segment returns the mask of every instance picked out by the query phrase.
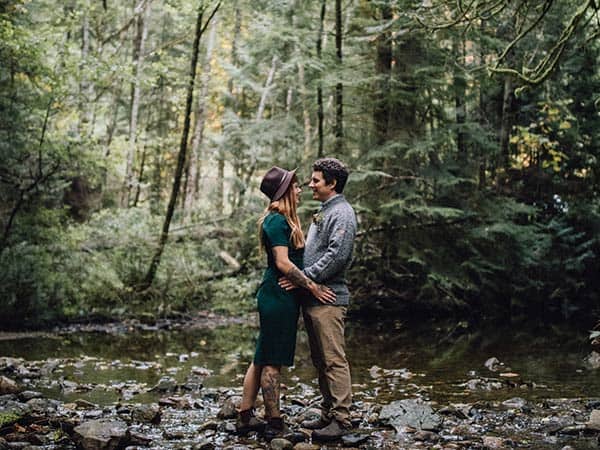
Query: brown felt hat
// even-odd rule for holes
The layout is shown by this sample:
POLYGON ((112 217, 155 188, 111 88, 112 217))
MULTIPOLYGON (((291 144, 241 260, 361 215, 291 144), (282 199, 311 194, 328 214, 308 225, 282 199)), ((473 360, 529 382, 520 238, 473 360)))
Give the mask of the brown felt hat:
POLYGON ((292 180, 297 169, 290 171, 274 166, 266 172, 263 178, 259 189, 272 201, 279 200, 285 193, 289 187, 292 180))

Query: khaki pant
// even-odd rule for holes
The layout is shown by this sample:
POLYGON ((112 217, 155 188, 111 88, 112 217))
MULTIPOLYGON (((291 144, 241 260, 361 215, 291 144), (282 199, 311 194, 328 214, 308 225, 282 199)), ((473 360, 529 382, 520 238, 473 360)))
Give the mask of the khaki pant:
POLYGON ((334 418, 343 425, 350 426, 350 418, 349 409, 352 400, 350 368, 345 353, 344 323, 346 315, 346 306, 317 306, 303 307, 303 317, 306 330, 308 335, 312 361, 318 372, 319 385, 323 400, 321 407, 323 416, 328 420, 334 418))

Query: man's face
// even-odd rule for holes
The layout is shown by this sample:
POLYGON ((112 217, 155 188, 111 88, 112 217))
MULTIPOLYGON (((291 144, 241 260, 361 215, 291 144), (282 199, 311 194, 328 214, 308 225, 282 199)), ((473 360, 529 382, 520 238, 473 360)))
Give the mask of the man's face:
POLYGON ((323 202, 332 197, 335 193, 336 179, 330 184, 326 184, 326 182, 323 173, 320 171, 314 171, 311 176, 311 179, 308 186, 312 189, 313 195, 313 199, 323 202))

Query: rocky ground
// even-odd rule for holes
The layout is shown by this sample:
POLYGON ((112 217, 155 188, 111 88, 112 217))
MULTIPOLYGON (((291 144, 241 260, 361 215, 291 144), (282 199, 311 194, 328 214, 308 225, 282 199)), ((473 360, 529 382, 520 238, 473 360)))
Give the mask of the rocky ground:
MULTIPOLYGON (((149 387, 132 382, 101 387, 119 391, 121 400, 104 407, 82 399, 66 403, 49 398, 34 388, 58 382, 52 373, 60 367, 78 362, 54 359, 33 362, 12 358, 0 358, 0 449, 66 449, 77 448, 92 450, 125 448, 176 449, 226 449, 235 450, 268 448, 306 450, 323 448, 398 449, 483 449, 506 448, 557 449, 597 449, 600 432, 600 399, 558 398, 533 401, 517 396, 503 402, 487 400, 472 402, 439 404, 427 400, 431 386, 420 386, 410 381, 410 374, 405 371, 390 374, 377 367, 372 367, 372 376, 380 382, 377 388, 380 392, 393 383, 406 380, 405 397, 382 404, 377 402, 374 390, 356 386, 352 412, 353 430, 340 441, 326 444, 311 442, 309 431, 298 427, 301 421, 318 413, 317 405, 320 399, 314 387, 299 382, 286 387, 283 402, 286 420, 297 433, 299 443, 279 439, 267 443, 260 435, 254 434, 241 438, 235 435, 235 416, 240 397, 240 388, 205 388, 201 382, 209 373, 201 368, 195 368, 184 383, 179 384, 167 375, 154 386, 149 387), (159 400, 151 403, 140 403, 123 400, 143 391, 153 391, 159 400)), ((475 378, 460 386, 472 399, 474 391, 483 393, 507 387, 507 377, 475 378)), ((60 379, 60 388, 74 393, 85 392, 97 387, 60 379)), ((516 386, 517 392, 532 386, 516 386)))
MULTIPOLYGON (((318 414, 319 394, 315 384, 306 384, 292 376, 283 390, 282 406, 287 423, 297 432, 295 442, 279 439, 268 442, 256 433, 241 438, 235 434, 235 419, 241 393, 241 387, 206 388, 203 381, 212 374, 204 367, 193 367, 177 381, 170 370, 152 361, 108 361, 89 357, 48 359, 35 361, 0 356, 0 449, 78 449, 93 450, 116 449, 281 449, 312 450, 333 448, 372 449, 484 449, 507 448, 550 449, 594 449, 600 447, 600 398, 562 398, 558 395, 540 395, 542 387, 523 380, 494 357, 484 362, 487 378, 474 371, 471 379, 452 387, 452 395, 440 396, 440 386, 418 384, 420 376, 405 369, 385 369, 375 366, 369 369, 370 383, 353 385, 354 399, 351 412, 353 428, 344 438, 332 443, 312 442, 309 431, 299 427, 301 422, 318 414), (78 382, 76 377, 65 376, 69 369, 74 375, 85 366, 101 371, 107 368, 151 370, 162 376, 154 386, 135 380, 103 384, 78 382), (94 403, 87 394, 96 391, 108 392, 115 402, 94 403), (431 398, 447 398, 451 400, 434 402, 431 398)), ((71 327, 58 333, 88 332, 125 333, 132 331, 153 331, 186 327, 215 327, 235 319, 224 319, 208 314, 189 323, 168 321, 150 324, 139 322, 71 327)), ((600 355, 593 351, 586 362, 589 370, 600 369, 600 355)), ((174 360, 185 361, 188 355, 174 355, 174 360)), ((259 403, 258 414, 263 412, 259 403)))

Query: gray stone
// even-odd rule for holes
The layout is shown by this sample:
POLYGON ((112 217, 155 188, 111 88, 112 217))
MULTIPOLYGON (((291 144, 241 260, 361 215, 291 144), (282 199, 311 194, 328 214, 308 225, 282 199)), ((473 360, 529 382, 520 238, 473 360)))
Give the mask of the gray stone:
POLYGON ((41 398, 33 398, 25 403, 30 407, 32 412, 40 414, 51 414, 58 410, 61 405, 59 401, 51 399, 41 398))
POLYGON ((483 446, 490 449, 499 449, 506 448, 505 444, 504 443, 504 439, 499 437, 485 436, 483 438, 483 446))
POLYGON ((146 435, 136 432, 129 432, 128 444, 136 446, 147 446, 152 442, 152 438, 146 435))
POLYGON ((586 423, 588 429, 593 430, 600 431, 600 410, 595 409, 591 412, 589 421, 586 423))
POLYGON ((82 450, 113 450, 123 446, 126 440, 127 432, 127 427, 126 423, 120 420, 111 420, 102 419, 98 420, 88 421, 74 428, 74 432, 73 439, 82 450))
POLYGON ((294 446, 294 450, 318 450, 322 447, 319 445, 313 444, 305 442, 300 442, 302 443, 298 443, 294 446))
POLYGON ((348 447, 355 447, 368 441, 370 437, 368 434, 349 433, 349 434, 343 435, 341 439, 344 445, 348 447))
POLYGON ((436 433, 429 431, 420 430, 413 434, 413 438, 417 441, 421 441, 436 442, 440 440, 440 436, 436 433))
POLYGON ((31 413, 31 409, 29 405, 11 400, 5 400, 0 406, 0 426, 3 426, 11 424, 26 416, 31 413))
POLYGON ((431 407, 418 399, 407 399, 396 401, 383 407, 379 416, 380 420, 388 423, 398 431, 400 431, 406 427, 410 427, 419 430, 425 430, 434 431, 440 428, 442 421, 441 417, 434 413, 431 407))
POLYGON ((292 442, 282 438, 276 438, 271 440, 270 445, 270 449, 275 450, 290 450, 294 448, 292 442))
POLYGON ((156 404, 149 404, 147 405, 140 405, 135 407, 131 413, 132 420, 136 422, 142 423, 146 423, 159 424, 161 421, 161 412, 159 406, 156 404))
POLYGON ((510 408, 521 409, 527 406, 528 402, 524 399, 519 397, 516 397, 503 401, 502 404, 503 405, 510 408))
POLYGON ((20 393, 18 396, 21 401, 26 402, 30 400, 35 399, 43 398, 43 394, 39 392, 27 390, 20 393))
POLYGON ((600 353, 596 352, 597 351, 592 351, 585 359, 584 357, 584 361, 587 367, 591 369, 599 369, 600 367, 600 353))
POLYGON ((193 450, 213 450, 215 449, 215 445, 211 442, 207 440, 198 443, 193 446, 193 450))
POLYGON ((484 365, 488 370, 492 371, 496 371, 500 368, 501 362, 495 357, 490 357, 484 364, 484 365))
POLYGON ((167 392, 174 392, 177 387, 177 383, 174 378, 167 376, 163 376, 158 382, 155 386, 150 389, 150 391, 167 392))

